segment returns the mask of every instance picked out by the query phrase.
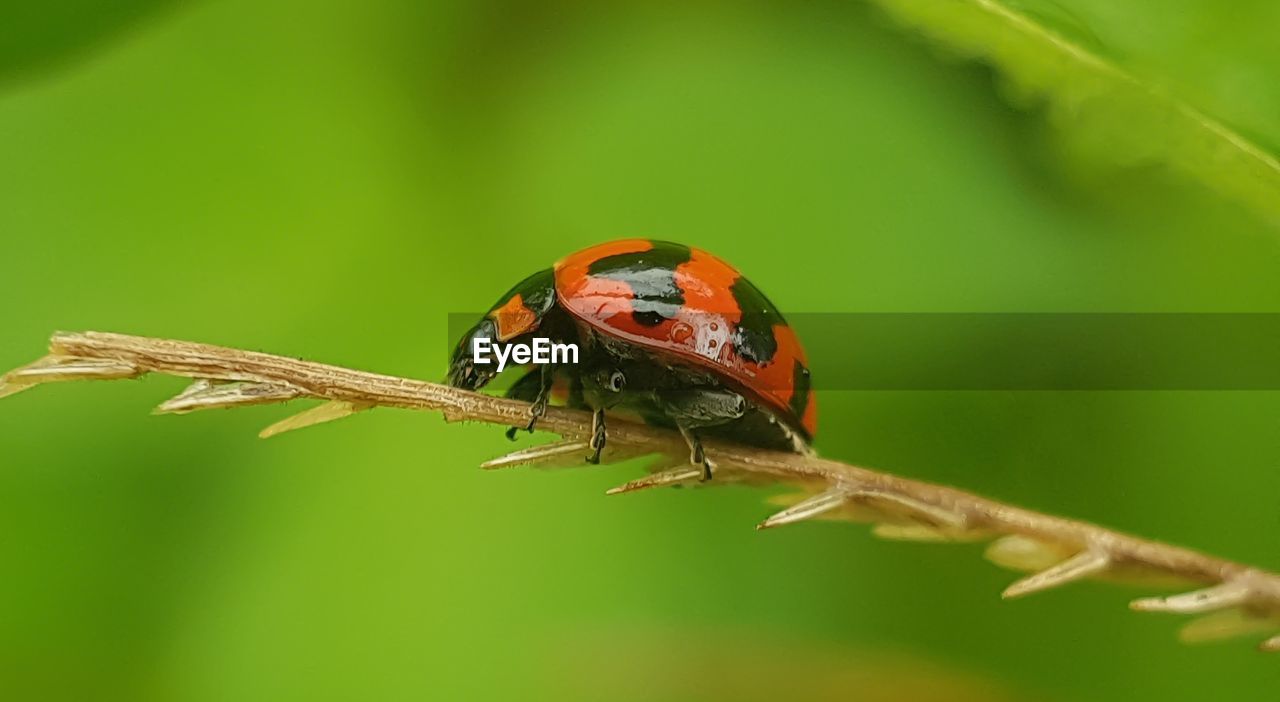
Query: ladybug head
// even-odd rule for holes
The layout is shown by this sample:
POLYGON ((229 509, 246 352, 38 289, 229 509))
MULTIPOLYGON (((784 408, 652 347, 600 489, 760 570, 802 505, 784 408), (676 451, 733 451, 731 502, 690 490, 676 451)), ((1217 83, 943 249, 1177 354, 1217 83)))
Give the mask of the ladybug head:
POLYGON ((500 367, 490 363, 477 362, 476 353, 478 342, 485 350, 521 340, 539 329, 543 324, 544 318, 554 306, 556 298, 553 269, 547 269, 527 277, 503 295, 484 317, 459 340, 452 357, 447 381, 450 385, 470 390, 479 390, 500 372, 500 367))
POLYGON ((491 340, 497 338, 497 330, 493 320, 485 317, 460 339, 452 355, 447 379, 448 385, 474 391, 484 387, 497 373, 497 366, 493 364, 477 364, 474 356, 476 339, 491 340))

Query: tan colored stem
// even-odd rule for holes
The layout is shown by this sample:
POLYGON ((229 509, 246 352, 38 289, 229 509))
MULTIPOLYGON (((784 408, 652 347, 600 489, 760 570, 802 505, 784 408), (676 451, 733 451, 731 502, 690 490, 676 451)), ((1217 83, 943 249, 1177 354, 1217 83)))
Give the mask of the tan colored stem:
MULTIPOLYGON (((716 457, 717 467, 757 481, 799 484, 814 493, 837 488, 850 494, 877 493, 900 505, 918 505, 901 513, 908 522, 913 512, 925 515, 913 529, 936 529, 936 514, 953 515, 954 522, 975 533, 1021 537, 1057 548, 1065 557, 1083 552, 1097 555, 1115 575, 1165 576, 1209 586, 1232 582, 1248 586, 1247 607, 1260 616, 1280 618, 1280 575, 1180 547, 1136 537, 1084 522, 1035 512, 948 487, 903 478, 823 458, 764 450, 720 441, 706 441, 707 451, 716 457)), ((448 420, 472 420, 504 425, 523 425, 527 419, 527 403, 474 393, 435 383, 371 373, 275 355, 182 341, 93 332, 54 334, 49 348, 60 364, 88 359, 133 365, 138 374, 151 372, 207 380, 258 383, 278 388, 282 397, 292 395, 347 403, 353 407, 388 407, 442 411, 448 420)), ((622 421, 610 421, 610 444, 674 454, 682 451, 683 442, 675 432, 622 421)), ((592 427, 589 413, 552 407, 540 421, 538 427, 575 440, 589 436, 592 427)), ((20 368, 4 378, 11 392, 25 381, 20 368)))

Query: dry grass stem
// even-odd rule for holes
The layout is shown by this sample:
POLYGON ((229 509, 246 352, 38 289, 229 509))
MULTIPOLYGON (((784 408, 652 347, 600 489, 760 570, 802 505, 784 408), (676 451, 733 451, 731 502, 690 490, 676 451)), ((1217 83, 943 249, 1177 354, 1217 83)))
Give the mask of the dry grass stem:
MULTIPOLYGON (((709 440, 706 448, 717 460, 717 477, 709 485, 738 482, 800 486, 804 493, 790 506, 757 526, 774 527, 815 518, 871 522, 877 535, 892 539, 963 542, 991 541, 985 555, 1000 566, 1035 572, 1006 589, 1004 597, 1018 597, 1087 578, 1166 584, 1181 583, 1203 588, 1186 594, 1133 601, 1133 610, 1208 615, 1184 627, 1181 638, 1193 642, 1246 634, 1274 634, 1280 630, 1280 575, 1176 546, 1135 537, 1092 524, 1023 509, 949 487, 915 481, 830 460, 709 440)), ((344 417, 376 406, 439 411, 450 421, 467 420, 514 426, 526 423, 527 403, 478 394, 430 382, 377 374, 274 355, 181 341, 92 332, 54 334, 48 357, 0 377, 0 398, 43 383, 69 380, 130 378, 153 373, 193 378, 192 387, 156 408, 158 412, 177 413, 314 398, 326 403, 264 429, 264 437, 344 417)), ((607 459, 614 461, 642 455, 659 454, 653 473, 608 491, 613 494, 672 484, 698 484, 699 471, 681 463, 687 450, 677 433, 634 423, 611 421, 607 459)), ((540 429, 561 435, 564 441, 521 449, 483 464, 487 468, 581 464, 592 423, 586 412, 552 407, 538 425, 540 429)), ((1261 650, 1280 651, 1280 635, 1262 642, 1261 650)))

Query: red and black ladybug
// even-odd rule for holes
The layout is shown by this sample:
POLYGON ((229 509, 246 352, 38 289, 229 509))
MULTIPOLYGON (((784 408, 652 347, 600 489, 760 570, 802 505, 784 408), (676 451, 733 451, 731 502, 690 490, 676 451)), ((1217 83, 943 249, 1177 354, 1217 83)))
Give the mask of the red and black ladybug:
POLYGON ((804 350, 791 327, 764 294, 726 262, 704 251, 672 242, 630 239, 596 245, 571 255, 514 286, 458 343, 451 361, 448 383, 475 391, 496 376, 496 365, 476 363, 473 340, 486 339, 495 344, 527 344, 536 336, 579 347, 579 363, 534 367, 508 390, 507 396, 532 402, 529 431, 545 410, 554 383, 567 380, 567 405, 593 411, 592 455, 586 460, 597 463, 606 440, 605 410, 630 412, 648 423, 679 429, 691 448, 691 462, 702 467, 704 479, 711 477, 712 464, 701 449, 700 435, 717 436, 760 447, 806 453, 815 434, 817 412, 804 350))

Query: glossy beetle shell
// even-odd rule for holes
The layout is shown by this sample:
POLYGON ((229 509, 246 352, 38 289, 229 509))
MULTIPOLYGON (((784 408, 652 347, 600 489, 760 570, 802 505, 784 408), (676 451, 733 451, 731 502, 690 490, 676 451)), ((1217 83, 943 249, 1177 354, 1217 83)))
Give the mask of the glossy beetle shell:
POLYGON ((816 434, 817 412, 805 353, 795 333, 768 299, 733 267, 708 252, 674 243, 641 239, 628 239, 597 245, 565 257, 553 267, 557 304, 578 320, 603 333, 710 369, 768 406, 811 439, 816 434))

